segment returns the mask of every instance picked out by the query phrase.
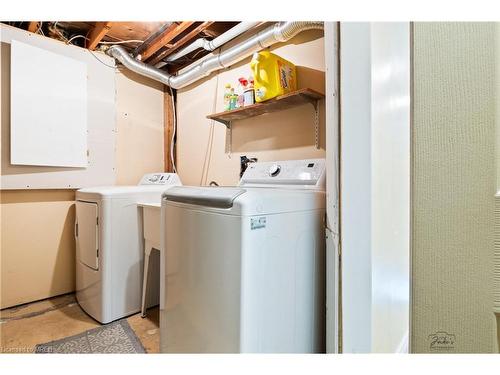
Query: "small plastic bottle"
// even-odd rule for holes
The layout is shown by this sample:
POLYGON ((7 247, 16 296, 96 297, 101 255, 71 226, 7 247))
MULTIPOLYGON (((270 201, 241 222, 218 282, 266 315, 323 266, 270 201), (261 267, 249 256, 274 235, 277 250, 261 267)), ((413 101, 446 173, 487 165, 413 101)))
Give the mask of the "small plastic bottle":
POLYGON ((236 89, 232 88, 230 90, 230 101, 229 110, 233 110, 236 109, 238 95, 235 94, 235 90, 236 89))
POLYGON ((253 77, 249 77, 248 81, 248 85, 244 92, 244 106, 247 106, 255 104, 255 100, 254 83, 253 77))
POLYGON ((239 81, 238 90, 238 95, 237 108, 241 108, 244 107, 245 104, 244 97, 245 90, 247 89, 248 82, 244 77, 240 77, 238 81, 239 81))
POLYGON ((231 94, 231 86, 228 82, 225 86, 224 97, 224 111, 230 110, 231 94))

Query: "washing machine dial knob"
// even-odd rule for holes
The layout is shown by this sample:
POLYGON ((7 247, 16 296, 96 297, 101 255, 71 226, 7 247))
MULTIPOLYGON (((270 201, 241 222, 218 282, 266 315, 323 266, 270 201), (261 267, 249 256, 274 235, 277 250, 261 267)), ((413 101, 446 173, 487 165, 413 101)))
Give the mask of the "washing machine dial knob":
POLYGON ((276 164, 274 164, 270 167, 269 171, 269 175, 272 177, 273 177, 277 176, 280 173, 281 169, 280 165, 276 164))

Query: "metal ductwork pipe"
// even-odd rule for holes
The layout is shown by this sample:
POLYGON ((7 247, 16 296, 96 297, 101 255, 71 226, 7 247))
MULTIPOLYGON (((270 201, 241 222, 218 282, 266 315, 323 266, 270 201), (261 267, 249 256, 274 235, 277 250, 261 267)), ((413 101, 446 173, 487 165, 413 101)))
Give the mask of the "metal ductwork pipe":
POLYGON ((114 45, 108 49, 106 53, 120 62, 127 68, 141 75, 151 78, 175 89, 180 89, 204 77, 217 70, 228 67, 259 51, 279 42, 283 42, 288 40, 303 31, 311 29, 323 29, 323 22, 311 21, 306 21, 302 22, 281 22, 267 28, 244 41, 217 55, 212 56, 189 68, 184 72, 178 75, 171 75, 161 70, 143 63, 130 56, 125 49, 118 45, 114 45))
POLYGON ((190 53, 197 49, 202 48, 208 51, 213 51, 223 45, 252 28, 254 28, 262 22, 240 22, 240 23, 216 38, 212 40, 207 40, 203 38, 198 39, 185 48, 167 57, 166 61, 169 62, 174 61, 190 53))

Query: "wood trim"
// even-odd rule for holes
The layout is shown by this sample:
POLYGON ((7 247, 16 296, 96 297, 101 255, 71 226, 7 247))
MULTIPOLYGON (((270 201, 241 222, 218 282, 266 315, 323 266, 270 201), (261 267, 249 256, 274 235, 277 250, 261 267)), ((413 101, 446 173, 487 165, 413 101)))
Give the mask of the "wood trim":
MULTIPOLYGON (((173 167, 170 152, 172 136, 174 129, 174 108, 172 104, 172 98, 169 87, 164 86, 164 168, 165 172, 173 172, 173 167)), ((175 157, 175 147, 174 149, 174 159, 175 157)))
POLYGON ((31 21, 28 26, 27 32, 35 33, 37 31, 39 24, 39 22, 37 21, 31 21))
POLYGON ((179 24, 173 24, 165 30, 165 32, 159 35, 144 51, 141 55, 143 62, 149 58, 153 55, 159 50, 184 31, 195 22, 187 21, 189 22, 182 22, 179 24))
POLYGON ((194 29, 172 45, 169 49, 160 53, 155 57, 151 60, 150 65, 154 65, 166 57, 170 55, 190 41, 200 33, 210 26, 210 25, 214 23, 213 21, 204 22, 194 29))
POLYGON ((107 21, 109 22, 96 22, 93 28, 90 32, 89 40, 88 40, 87 44, 87 48, 90 50, 94 50, 98 44, 104 37, 110 29, 112 25, 112 22, 107 21))

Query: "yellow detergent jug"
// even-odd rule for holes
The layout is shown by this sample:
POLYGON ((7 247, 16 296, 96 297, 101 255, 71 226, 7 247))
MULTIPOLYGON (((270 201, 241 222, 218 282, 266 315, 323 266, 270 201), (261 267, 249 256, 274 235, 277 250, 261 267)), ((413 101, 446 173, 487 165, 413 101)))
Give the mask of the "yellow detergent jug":
POLYGON ((254 77, 255 102, 262 102, 281 95, 297 90, 296 68, 294 64, 266 50, 254 54, 250 64, 254 77))

